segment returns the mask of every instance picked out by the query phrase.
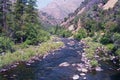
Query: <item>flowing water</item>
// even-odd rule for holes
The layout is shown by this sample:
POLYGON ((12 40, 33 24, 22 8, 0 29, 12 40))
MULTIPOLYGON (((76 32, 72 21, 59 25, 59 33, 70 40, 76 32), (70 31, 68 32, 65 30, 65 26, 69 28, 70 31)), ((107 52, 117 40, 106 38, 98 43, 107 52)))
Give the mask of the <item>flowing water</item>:
POLYGON ((83 51, 83 44, 80 43, 74 40, 70 39, 63 39, 61 40, 65 43, 65 47, 61 48, 60 49, 50 53, 50 54, 46 56, 40 61, 36 61, 30 65, 26 65, 26 63, 22 62, 16 67, 6 71, 0 73, 0 80, 73 80, 73 76, 77 75, 77 77, 78 79, 75 80, 84 80, 82 79, 91 80, 120 80, 120 72, 115 70, 116 68, 117 67, 103 62, 102 64, 103 66, 101 67, 105 69, 104 70, 100 72, 89 72, 85 75, 84 76, 80 76, 81 71, 78 70, 78 65, 79 65, 84 62, 81 61, 81 54, 83 51), (110 66, 110 70, 109 68, 110 66))

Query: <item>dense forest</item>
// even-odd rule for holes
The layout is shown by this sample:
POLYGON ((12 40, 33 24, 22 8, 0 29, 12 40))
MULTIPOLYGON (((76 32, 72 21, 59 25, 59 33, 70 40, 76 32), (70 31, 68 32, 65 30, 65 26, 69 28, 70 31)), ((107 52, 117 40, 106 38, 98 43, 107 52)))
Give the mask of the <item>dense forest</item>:
POLYGON ((33 44, 37 44, 38 42, 42 42, 47 40, 48 38, 49 40, 49 34, 40 28, 42 27, 42 26, 39 21, 38 18, 36 6, 36 0, 17 0, 17 1, 12 3, 11 1, 7 0, 1 0, 0 5, 1 3, 0 8, 0 12, 1 10, 0 15, 0 41, 1 43, 0 48, 0 52, 2 52, 8 50, 12 51, 13 47, 12 49, 13 44, 24 43, 29 44, 27 45, 33 44))

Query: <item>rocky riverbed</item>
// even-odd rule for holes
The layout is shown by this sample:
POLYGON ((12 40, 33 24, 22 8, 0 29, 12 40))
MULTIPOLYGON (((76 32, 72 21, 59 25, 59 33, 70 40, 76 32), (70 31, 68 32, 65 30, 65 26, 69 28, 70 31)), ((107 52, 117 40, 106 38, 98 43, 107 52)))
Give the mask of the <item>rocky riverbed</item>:
POLYGON ((85 56, 84 48, 84 44, 75 40, 71 39, 62 39, 63 43, 64 41, 65 46, 55 51, 52 51, 49 53, 40 58, 36 57, 34 57, 32 61, 26 63, 24 62, 17 63, 15 67, 13 64, 13 67, 7 70, 5 70, 1 71, 0 76, 0 80, 120 80, 120 72, 118 71, 116 71, 116 66, 114 66, 111 64, 104 62, 103 61, 101 67, 96 67, 95 70, 97 71, 91 71, 91 66, 88 62, 88 61, 85 56))

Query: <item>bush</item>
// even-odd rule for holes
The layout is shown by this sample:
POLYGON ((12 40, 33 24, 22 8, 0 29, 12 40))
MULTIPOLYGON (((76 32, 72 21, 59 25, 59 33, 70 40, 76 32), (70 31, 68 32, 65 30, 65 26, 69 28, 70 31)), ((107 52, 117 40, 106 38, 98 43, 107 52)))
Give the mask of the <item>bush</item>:
POLYGON ((119 57, 120 57, 120 48, 116 50, 115 54, 119 57))
POLYGON ((109 51, 111 51, 115 48, 114 44, 107 44, 106 46, 109 51))
POLYGON ((67 30, 64 28, 60 26, 56 26, 52 27, 49 31, 52 35, 57 35, 61 37, 68 37, 72 36, 72 35, 71 31, 67 30))
POLYGON ((100 32, 96 33, 95 34, 93 37, 93 41, 96 42, 100 42, 100 40, 102 36, 100 32))
POLYGON ((50 34, 47 32, 43 30, 39 30, 39 32, 37 38, 38 42, 44 42, 50 39, 50 34))
POLYGON ((113 37, 112 38, 113 41, 116 48, 120 48, 120 34, 118 33, 114 33, 113 37))
POLYGON ((83 38, 86 38, 87 36, 87 31, 83 28, 82 28, 78 31, 79 32, 75 34, 74 37, 75 39, 80 40, 83 38))
POLYGON ((4 37, 0 37, 0 53, 3 52, 9 51, 13 51, 13 47, 11 47, 15 44, 9 39, 11 38, 4 37))
POLYGON ((112 42, 111 38, 111 34, 107 34, 103 36, 100 40, 101 43, 104 44, 108 44, 112 42))
POLYGON ((97 60, 91 60, 90 63, 92 67, 95 67, 99 65, 97 60))
POLYGON ((48 40, 50 37, 49 38, 49 33, 36 27, 31 27, 31 26, 27 28, 26 31, 26 35, 25 33, 26 38, 25 43, 27 41, 28 44, 38 44, 39 42, 43 42, 48 40))

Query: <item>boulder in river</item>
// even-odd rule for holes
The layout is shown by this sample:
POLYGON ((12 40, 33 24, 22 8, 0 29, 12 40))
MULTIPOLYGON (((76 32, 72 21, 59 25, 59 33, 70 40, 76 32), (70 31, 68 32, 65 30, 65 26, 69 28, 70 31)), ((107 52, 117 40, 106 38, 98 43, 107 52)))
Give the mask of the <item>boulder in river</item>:
POLYGON ((87 74, 84 73, 80 73, 81 76, 85 76, 87 74))
POLYGON ((73 80, 77 80, 81 77, 79 75, 75 75, 71 78, 73 78, 73 80))
POLYGON ((102 71, 104 70, 100 67, 96 67, 95 70, 98 71, 102 71))
POLYGON ((87 73, 88 71, 86 68, 82 68, 81 70, 82 72, 87 73))
POLYGON ((59 65, 61 67, 66 67, 71 65, 67 62, 64 62, 59 65))

